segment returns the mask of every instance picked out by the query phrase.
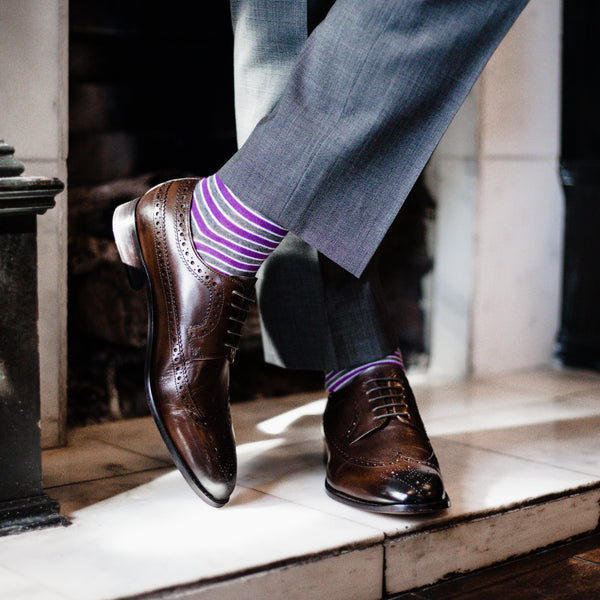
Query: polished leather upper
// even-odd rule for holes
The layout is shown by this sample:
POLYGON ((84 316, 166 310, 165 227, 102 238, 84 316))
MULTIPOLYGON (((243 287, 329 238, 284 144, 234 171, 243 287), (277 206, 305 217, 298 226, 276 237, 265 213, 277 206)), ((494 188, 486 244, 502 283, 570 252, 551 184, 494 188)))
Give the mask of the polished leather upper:
POLYGON ((254 278, 224 276, 208 267, 196 253, 191 235, 190 206, 193 190, 199 179, 181 179, 162 184, 148 191, 138 202, 136 210, 136 225, 142 256, 151 289, 150 301, 151 317, 147 380, 148 391, 159 418, 175 448, 174 458, 184 464, 179 467, 195 489, 219 506, 228 500, 235 484, 236 472, 235 445, 228 400, 229 368, 233 358, 254 285, 254 278))
POLYGON ((330 494, 340 499, 375 510, 390 508, 390 512, 417 512, 447 507, 447 501, 439 469, 439 465, 419 414, 414 397, 403 370, 398 365, 377 365, 363 372, 342 389, 330 395, 324 414, 324 427, 328 456, 326 485, 330 494))

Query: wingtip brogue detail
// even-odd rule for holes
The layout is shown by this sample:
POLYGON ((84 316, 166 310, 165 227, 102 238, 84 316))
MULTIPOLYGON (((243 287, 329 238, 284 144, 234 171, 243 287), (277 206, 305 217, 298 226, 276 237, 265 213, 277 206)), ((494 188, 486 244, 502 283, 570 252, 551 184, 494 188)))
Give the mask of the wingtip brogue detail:
POLYGON ((157 185, 139 199, 118 207, 113 218, 113 229, 119 253, 134 287, 146 286, 149 317, 146 369, 146 392, 152 415, 176 465, 195 492, 212 506, 220 507, 227 502, 234 488, 237 468, 234 436, 229 407, 229 367, 234 358, 244 319, 253 296, 254 277, 229 277, 209 268, 196 252, 191 235, 190 206, 197 179, 180 179, 157 185))
POLYGON ((418 411, 414 397, 402 368, 391 365, 380 365, 367 370, 342 389, 330 394, 324 415, 324 426, 327 454, 326 491, 332 498, 359 508, 388 514, 419 514, 447 508, 450 504, 442 482, 438 463, 418 411))

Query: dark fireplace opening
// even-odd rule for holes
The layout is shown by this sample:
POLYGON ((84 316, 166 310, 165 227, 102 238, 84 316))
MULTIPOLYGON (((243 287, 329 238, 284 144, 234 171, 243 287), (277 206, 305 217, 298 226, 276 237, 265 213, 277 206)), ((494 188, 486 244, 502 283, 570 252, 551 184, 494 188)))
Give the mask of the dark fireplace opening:
MULTIPOLYGON (((116 205, 139 196, 156 183, 178 177, 207 175, 217 170, 236 150, 233 101, 232 36, 228 3, 192 3, 175 0, 167 6, 154 0, 140 1, 70 0, 69 217, 69 373, 68 422, 70 426, 148 414, 144 396, 143 376, 147 314, 143 292, 134 292, 128 284, 111 235, 111 216, 116 205)), ((381 259, 382 277, 405 357, 410 363, 427 353, 422 300, 422 278, 433 266, 426 244, 426 228, 433 217, 434 203, 419 180, 385 241, 381 259)), ((231 401, 238 402, 260 397, 268 398, 322 388, 322 373, 289 371, 263 363, 258 313, 251 313, 232 373, 231 401)))

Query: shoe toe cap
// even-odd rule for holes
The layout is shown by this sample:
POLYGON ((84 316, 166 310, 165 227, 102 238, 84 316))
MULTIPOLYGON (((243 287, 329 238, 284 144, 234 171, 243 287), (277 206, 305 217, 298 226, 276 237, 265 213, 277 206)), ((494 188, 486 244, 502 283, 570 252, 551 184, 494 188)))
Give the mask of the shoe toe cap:
POLYGON ((200 496, 206 501, 208 496, 209 499, 213 501, 213 505, 218 507, 222 506, 228 502, 232 493, 233 493, 235 485, 235 478, 221 481, 211 480, 204 480, 203 482, 206 493, 200 496))
POLYGON ((410 469, 399 472, 394 472, 388 477, 381 480, 380 498, 388 502, 405 505, 429 505, 443 502, 446 495, 441 477, 435 469, 410 469))

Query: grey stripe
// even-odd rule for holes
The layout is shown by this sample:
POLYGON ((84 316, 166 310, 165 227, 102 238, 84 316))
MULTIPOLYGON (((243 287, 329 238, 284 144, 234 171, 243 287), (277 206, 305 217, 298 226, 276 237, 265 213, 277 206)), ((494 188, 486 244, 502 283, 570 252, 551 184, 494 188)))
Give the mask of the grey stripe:
POLYGON ((283 237, 261 228, 249 221, 230 207, 219 191, 215 181, 214 176, 208 177, 208 187, 213 198, 221 211, 227 218, 240 227, 256 235, 258 235, 273 242, 279 243, 283 237))
MULTIPOLYGON (((269 254, 272 250, 252 241, 239 237, 222 226, 215 218, 207 207, 202 199, 198 199, 201 200, 197 204, 200 213, 206 225, 218 236, 233 240, 238 244, 252 250, 269 254)), ((248 258, 247 261, 255 261, 260 264, 261 260, 248 258)), ((218 205, 221 202, 219 195, 214 202, 218 205)), ((214 241, 205 239, 205 243, 214 244, 214 241)), ((231 249, 227 249, 223 252, 233 252, 231 249)), ((239 227, 246 229, 242 224, 238 224, 239 227)))

